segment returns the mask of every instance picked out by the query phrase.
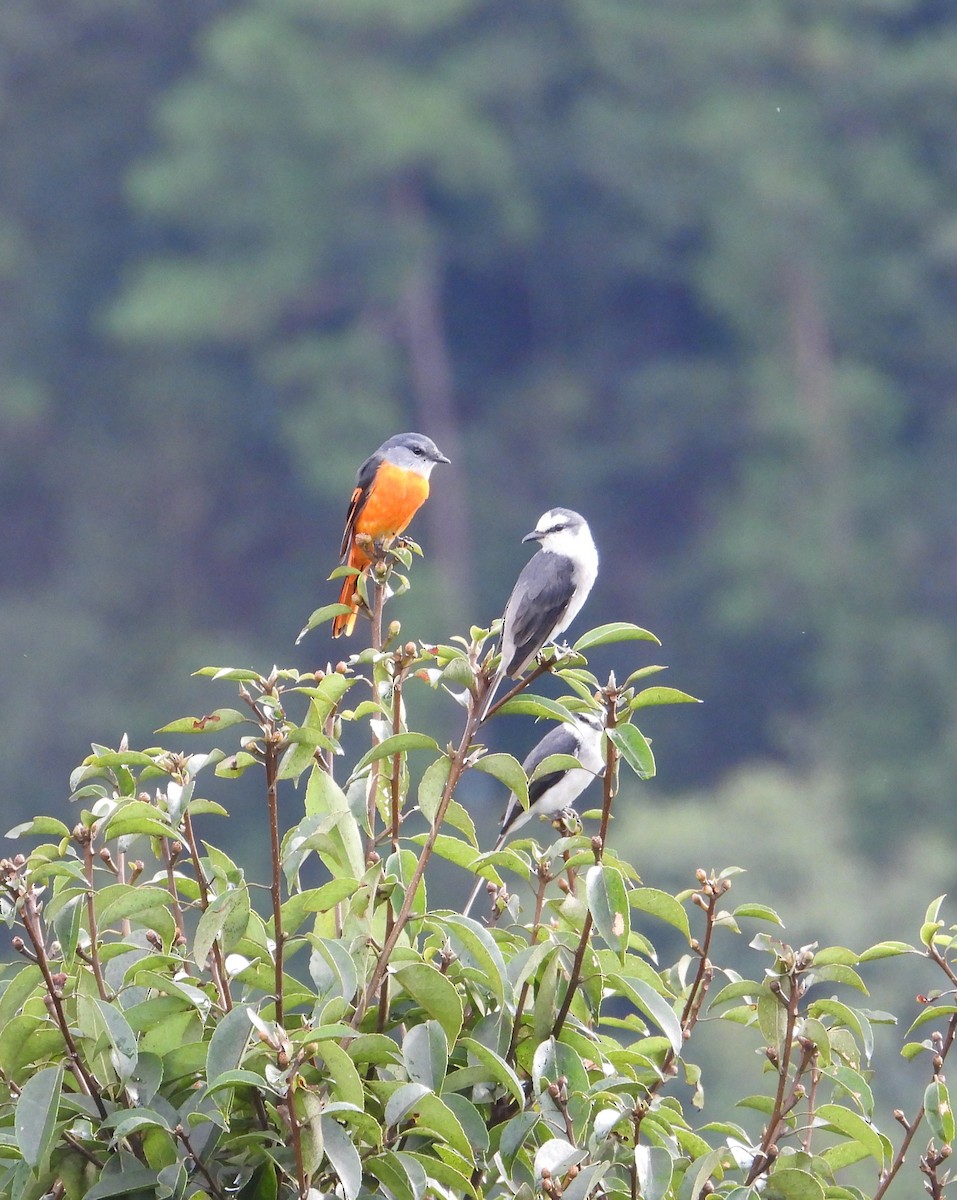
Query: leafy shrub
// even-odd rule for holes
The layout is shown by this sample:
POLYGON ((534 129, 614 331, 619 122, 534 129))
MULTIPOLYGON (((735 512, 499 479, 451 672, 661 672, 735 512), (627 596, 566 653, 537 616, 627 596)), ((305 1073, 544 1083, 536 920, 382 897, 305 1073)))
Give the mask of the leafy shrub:
MULTIPOLYGON (((423 1200, 424 1196, 693 1199, 713 1193, 735 1200, 880 1200, 901 1171, 905 1151, 923 1133, 919 1167, 931 1196, 943 1196, 954 1123, 942 1069, 957 1030, 953 941, 931 904, 917 947, 886 941, 858 954, 844 948, 790 947, 762 931, 754 937, 751 979, 721 964, 721 946, 750 923, 778 924, 769 906, 728 904, 734 870, 695 873, 693 885, 676 896, 643 883, 607 837, 622 764, 644 779, 655 771, 651 748, 634 721, 646 706, 692 699, 673 689, 644 684, 656 666, 602 684, 589 671, 585 654, 596 645, 652 636, 624 622, 591 630, 568 652, 553 651, 495 708, 555 720, 586 706, 604 713, 606 761, 595 833, 565 813, 545 846, 529 836, 484 853, 457 791, 468 771, 486 772, 527 803, 529 782, 516 758, 486 750, 477 716, 489 682, 489 629, 436 646, 399 645, 397 625, 382 636, 383 590, 373 610, 373 646, 327 672, 204 669, 200 674, 235 682, 241 707, 172 722, 160 733, 174 741, 231 730, 240 737, 230 752, 96 747, 71 778, 80 814, 72 829, 55 817, 39 817, 12 834, 44 840, 0 864, 3 910, 23 963, 8 973, 0 1000, 0 1185, 4 1197, 201 1197, 423 1200), (874 1124, 871 1073, 875 1023, 894 1019, 847 999, 864 992, 860 964, 909 953, 937 964, 943 991, 926 1000, 905 1056, 930 1055, 930 1077, 896 1148, 874 1124), (262 885, 197 832, 208 816, 227 812, 197 790, 204 770, 230 781, 251 770, 263 778, 272 876, 262 885), (764 1056, 768 1089, 738 1101, 744 1113, 695 1124, 704 1091, 693 1056, 697 1023, 707 1015, 764 1056), (427 887, 439 858, 489 881, 486 919, 430 906, 427 887), (405 710, 419 687, 445 688, 462 703, 462 735, 446 749, 410 724, 405 710), (342 727, 366 721, 372 744, 341 783, 334 772, 342 727), (290 830, 279 828, 278 790, 303 780, 304 815, 290 830), (662 959, 653 939, 668 926, 684 946, 675 962, 662 959), (529 692, 528 686, 549 673, 567 689, 559 702, 529 692)), ((331 605, 314 613, 307 630, 339 611, 331 605)), ((546 760, 539 772, 570 765, 546 760)))

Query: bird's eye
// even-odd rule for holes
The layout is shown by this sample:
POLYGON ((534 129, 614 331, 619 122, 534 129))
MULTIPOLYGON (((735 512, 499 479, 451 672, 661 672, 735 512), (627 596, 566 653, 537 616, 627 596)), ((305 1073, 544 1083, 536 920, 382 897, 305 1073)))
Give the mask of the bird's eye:
POLYGON ((412 449, 414 454, 421 457, 424 452, 421 446, 414 446, 412 449))

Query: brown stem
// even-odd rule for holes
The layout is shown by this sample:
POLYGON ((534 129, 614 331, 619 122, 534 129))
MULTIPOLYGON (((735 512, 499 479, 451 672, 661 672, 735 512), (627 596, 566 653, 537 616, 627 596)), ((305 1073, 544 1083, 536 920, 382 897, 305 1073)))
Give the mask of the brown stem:
MULTIPOLYGON (((921 1106, 909 1124, 904 1123, 905 1133, 893 1162, 881 1179, 873 1200, 882 1200, 903 1165, 907 1153, 925 1114, 924 1105, 921 1106)), ((957 1014, 952 1014, 947 1025, 947 1029, 937 1055, 943 1064, 957 1037, 957 1014)), ((947 960, 932 946, 928 952, 928 957, 940 967, 952 982, 957 982, 957 976, 947 960)), ((934 1073, 939 1073, 940 1067, 935 1066, 934 1073)))
POLYGON ((476 705, 472 704, 469 709, 466 726, 459 745, 453 754, 447 779, 431 828, 421 851, 413 874, 406 888, 402 905, 391 930, 386 937, 369 980, 363 997, 358 1004, 351 1022, 353 1028, 357 1028, 374 999, 388 968, 389 960, 397 942, 409 920, 417 891, 430 858, 447 810, 459 781, 466 767, 466 760, 478 722, 476 705))
MULTIPOLYGON (((192 823, 190 814, 187 810, 183 815, 183 827, 200 893, 200 903, 204 912, 209 906, 209 887, 201 865, 199 846, 192 823)), ((211 946, 212 962, 211 973, 223 1011, 230 1011, 232 1007, 232 1000, 227 981, 227 974, 220 941, 217 937, 211 946)))
POLYGON ((309 1185, 306 1175, 302 1147, 301 1128, 295 1108, 295 1103, 292 1080, 287 1091, 286 1101, 291 1137, 295 1158, 300 1200, 305 1200, 309 1192, 309 1185))
POLYGON ((167 876, 167 887, 171 897, 171 905, 177 932, 181 937, 185 938, 185 922, 176 887, 173 855, 170 847, 169 838, 160 838, 161 846, 161 852, 167 876))
POLYGON ((275 949, 274 958, 274 984, 276 996, 276 1021, 281 1028, 284 1022, 284 946, 285 938, 282 921, 282 892, 281 888, 282 870, 278 806, 278 773, 280 746, 280 734, 275 729, 266 732, 264 743, 264 758, 272 865, 271 895, 273 912, 275 949))
MULTIPOLYGON (((383 644, 383 635, 382 628, 388 571, 381 580, 374 579, 374 571, 379 564, 386 560, 381 555, 375 558, 368 576, 368 585, 374 589, 372 616, 371 644, 374 651, 381 652, 383 644)), ((377 758, 371 766, 367 805, 368 838, 366 849, 367 861, 375 850, 377 839, 376 827, 377 809, 377 800, 381 770, 381 762, 377 758)), ((380 662, 373 667, 373 676, 372 683, 375 702, 379 702, 379 686, 378 677, 383 668, 380 662)), ((377 745, 379 740, 373 723, 372 728, 372 745, 377 745)))
MULTIPOLYGON (((610 738, 606 738, 606 762, 603 780, 603 804, 599 835, 600 844, 596 852, 600 862, 606 840, 613 799, 617 791, 617 772, 619 753, 610 738)), ((617 723, 617 704, 618 692, 612 676, 603 692, 603 698, 605 706, 605 725, 608 730, 614 729, 617 723)))
POLYGON ((181 1125, 176 1125, 175 1134, 182 1142, 184 1147, 194 1163, 196 1168, 207 1182, 213 1196, 220 1200, 226 1200, 225 1195, 217 1184, 203 1160, 193 1147, 186 1129, 181 1125))
MULTIPOLYGON (((543 910, 546 888, 552 877, 545 862, 540 862, 538 871, 539 883, 536 895, 536 906, 530 933, 530 944, 535 944, 543 910)), ((518 1040, 524 1006, 530 987, 531 980, 527 977, 521 990, 516 1008, 509 1044, 505 1059, 510 1065, 514 1065, 514 1056, 518 1040)))
MULTIPOLYGON (((498 699, 490 708, 484 717, 486 721, 510 700, 522 693, 535 681, 544 674, 550 672, 556 664, 553 660, 549 662, 538 662, 533 670, 521 679, 503 696, 498 699)), ((478 708, 480 712, 487 690, 480 695, 478 708)))
POLYGON ((56 1021, 67 1049, 69 1065, 81 1090, 93 1099, 102 1118, 106 1117, 107 1111, 102 1099, 97 1081, 88 1070, 82 1059, 71 1032, 70 1026, 63 1009, 60 993, 52 978, 37 907, 32 889, 24 896, 21 914, 24 927, 33 945, 37 962, 41 969, 56 1021))
POLYGON ((557 1040, 562 1029, 578 986, 585 952, 589 939, 593 922, 590 910, 584 920, 580 937, 561 1008, 556 1019, 551 1036, 557 1040))
POLYGON ((793 1048, 794 1034, 801 992, 800 980, 793 974, 786 975, 789 987, 786 1003, 786 1022, 780 1058, 777 1063, 778 1079, 773 1108, 761 1139, 761 1143, 746 1180, 746 1186, 752 1184, 773 1162, 769 1150, 775 1143, 787 1112, 786 1092, 793 1048))
POLYGON ((108 992, 103 979, 99 957, 98 934, 95 909, 94 861, 93 852, 93 836, 91 830, 84 844, 84 865, 87 884, 86 895, 90 942, 89 961, 96 983, 100 998, 104 1001, 108 999, 108 992))

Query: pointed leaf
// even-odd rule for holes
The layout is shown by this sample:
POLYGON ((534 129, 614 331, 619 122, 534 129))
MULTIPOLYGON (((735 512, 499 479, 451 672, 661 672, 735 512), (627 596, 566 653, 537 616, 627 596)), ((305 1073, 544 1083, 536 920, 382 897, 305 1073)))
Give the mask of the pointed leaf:
POLYGON ((630 931, 630 910, 623 877, 617 869, 604 864, 597 864, 587 870, 585 882, 587 902, 596 928, 606 944, 619 955, 627 948, 630 931))
POLYGON ((35 1172, 43 1164, 50 1150, 54 1135, 63 1077, 63 1066, 59 1065, 42 1069, 28 1079, 24 1084, 16 1103, 14 1130, 17 1144, 24 1159, 35 1172))
POLYGON ((630 707, 632 711, 645 707, 651 706, 684 703, 701 703, 701 700, 687 693, 670 687, 661 686, 647 688, 638 693, 631 702, 630 707))
POLYGON ((518 797, 524 808, 528 808, 528 782, 524 771, 517 759, 506 753, 487 754, 473 764, 474 768, 496 778, 518 797))
POLYGON ((455 1044, 463 1024, 463 1011, 461 998, 452 982, 433 967, 425 963, 411 963, 396 970, 394 977, 399 983, 427 1013, 441 1024, 451 1045, 455 1044))
POLYGON ((249 721, 248 715, 231 708, 223 708, 201 717, 186 717, 177 719, 155 731, 159 734, 188 734, 215 733, 237 724, 249 721))
POLYGON ((650 745, 644 735, 634 726, 629 723, 607 730, 607 735, 618 751, 623 759, 639 778, 644 780, 654 777, 656 770, 655 762, 650 745))
POLYGON ((429 749, 435 751, 440 749, 435 739, 423 733, 415 732, 407 732, 392 735, 373 747, 363 755, 353 770, 353 778, 358 777, 366 767, 373 762, 392 755, 419 749, 429 749))
POLYGON ((630 640, 648 640, 660 645, 659 639, 652 633, 636 625, 625 622, 615 622, 600 626, 590 630, 580 637, 573 647, 576 652, 580 653, 599 645, 630 640))

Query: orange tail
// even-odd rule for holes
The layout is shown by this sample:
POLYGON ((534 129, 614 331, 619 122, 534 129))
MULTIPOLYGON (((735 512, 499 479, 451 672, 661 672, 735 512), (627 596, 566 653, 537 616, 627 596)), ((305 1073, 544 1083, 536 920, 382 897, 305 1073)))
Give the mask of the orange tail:
MULTIPOLYGON (((359 575, 352 574, 344 576, 338 600, 340 604, 349 605, 352 612, 334 617, 332 629, 333 638, 337 638, 343 634, 350 637, 353 632, 360 604, 357 594, 359 575)), ((349 566, 363 570, 369 565, 369 559, 353 544, 348 559, 349 566)))

